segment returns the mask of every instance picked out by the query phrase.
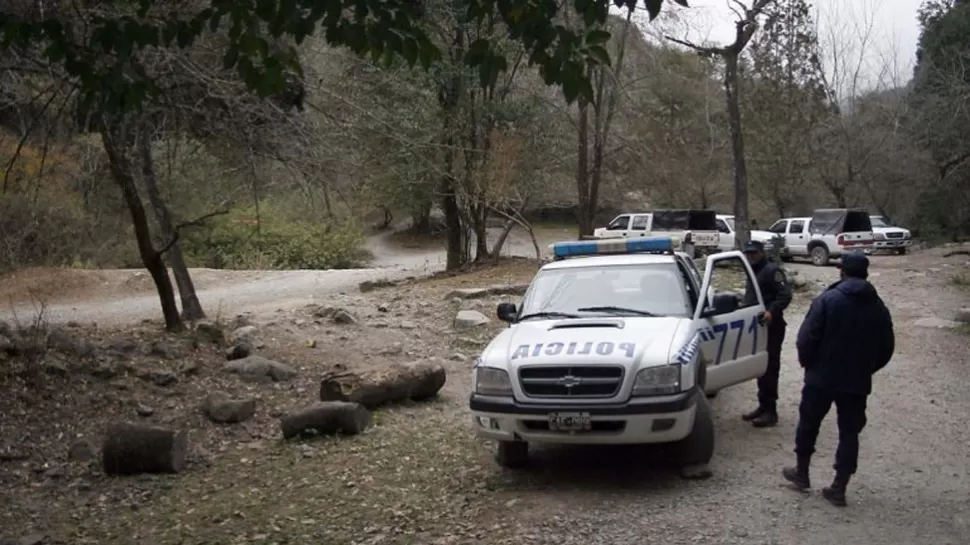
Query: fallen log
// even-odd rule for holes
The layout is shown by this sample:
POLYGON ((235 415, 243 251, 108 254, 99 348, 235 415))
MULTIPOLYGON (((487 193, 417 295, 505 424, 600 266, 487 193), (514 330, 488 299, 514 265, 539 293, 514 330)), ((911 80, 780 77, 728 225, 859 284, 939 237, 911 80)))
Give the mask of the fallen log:
POLYGON ((943 257, 950 257, 956 255, 966 255, 970 256, 970 250, 952 250, 954 251, 949 251, 943 254, 943 257))
POLYGON ((321 401, 347 401, 359 403, 368 409, 373 409, 382 405, 407 401, 420 401, 435 397, 446 381, 446 372, 442 364, 433 359, 403 364, 396 364, 385 368, 357 373, 346 371, 335 371, 321 379, 320 396, 321 401))
POLYGON ((177 431, 159 427, 123 422, 112 425, 108 428, 102 448, 102 465, 106 475, 131 475, 141 473, 176 473, 185 468, 188 450, 187 432, 183 430, 177 431))
POLYGON ((340 432, 349 435, 355 435, 365 430, 371 424, 371 415, 365 407, 357 403, 338 401, 330 401, 320 403, 303 410, 283 416, 280 420, 281 430, 284 438, 289 439, 297 436, 305 432, 314 431, 319 434, 330 435, 340 432))

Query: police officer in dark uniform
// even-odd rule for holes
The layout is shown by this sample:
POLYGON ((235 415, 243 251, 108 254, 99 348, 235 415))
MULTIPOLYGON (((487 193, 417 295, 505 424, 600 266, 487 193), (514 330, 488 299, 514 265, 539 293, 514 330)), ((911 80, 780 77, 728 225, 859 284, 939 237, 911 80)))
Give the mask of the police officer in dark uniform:
POLYGON ((895 342, 893 322, 889 311, 873 286, 867 281, 869 260, 862 253, 843 254, 840 265, 841 279, 814 300, 798 332, 797 345, 799 360, 805 371, 795 442, 797 465, 783 469, 783 477, 799 489, 810 489, 809 468, 821 424, 834 403, 837 410, 838 440, 834 468, 836 473, 832 484, 822 490, 823 497, 835 506, 846 506, 846 486, 858 467, 859 437, 867 422, 867 400, 872 391, 872 376, 887 365, 894 354, 895 342))
MULTIPOLYGON (((778 389, 781 360, 781 350, 785 335, 787 325, 782 314, 792 301, 792 293, 784 271, 766 258, 764 244, 758 241, 749 241, 744 248, 744 253, 754 271, 766 308, 761 318, 761 323, 767 326, 767 340, 768 362, 767 369, 764 375, 758 379, 758 408, 742 416, 743 420, 751 422, 755 427, 768 427, 776 425, 778 421, 777 408, 778 389)), ((757 296, 749 280, 745 289, 745 304, 756 304, 757 296)))

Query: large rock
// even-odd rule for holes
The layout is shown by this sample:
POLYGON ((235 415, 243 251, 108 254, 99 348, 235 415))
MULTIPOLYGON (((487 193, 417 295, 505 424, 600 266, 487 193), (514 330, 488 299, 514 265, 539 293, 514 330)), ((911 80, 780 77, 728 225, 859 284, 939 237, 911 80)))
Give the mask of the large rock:
POLYGON ((477 327, 488 324, 490 322, 489 318, 480 312, 473 310, 462 310, 457 313, 454 322, 454 327, 457 329, 464 329, 477 327))
POLYGON ((445 296, 445 300, 454 298, 463 299, 476 299, 490 296, 513 295, 520 295, 524 294, 530 284, 511 284, 509 285, 495 285, 482 288, 459 288, 451 291, 445 296))
POLYGON ((278 382, 290 380, 296 376, 297 372, 287 365, 255 355, 228 362, 223 367, 225 371, 239 375, 242 380, 249 382, 278 382))
POLYGON ((208 418, 214 422, 221 423, 237 423, 250 419, 255 413, 257 400, 254 398, 233 399, 226 394, 221 392, 216 392, 209 395, 203 404, 202 409, 208 418))

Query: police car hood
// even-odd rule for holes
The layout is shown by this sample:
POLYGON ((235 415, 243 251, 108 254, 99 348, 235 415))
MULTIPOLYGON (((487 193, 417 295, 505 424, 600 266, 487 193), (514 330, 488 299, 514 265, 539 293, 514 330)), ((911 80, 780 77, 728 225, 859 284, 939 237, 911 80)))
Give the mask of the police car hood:
POLYGON ((482 355, 491 364, 507 363, 510 369, 525 365, 550 365, 603 363, 628 365, 633 368, 665 364, 671 361, 672 352, 679 348, 674 341, 682 341, 690 322, 687 318, 669 317, 596 317, 588 318, 557 320, 530 320, 519 323, 504 331, 491 342, 482 355))

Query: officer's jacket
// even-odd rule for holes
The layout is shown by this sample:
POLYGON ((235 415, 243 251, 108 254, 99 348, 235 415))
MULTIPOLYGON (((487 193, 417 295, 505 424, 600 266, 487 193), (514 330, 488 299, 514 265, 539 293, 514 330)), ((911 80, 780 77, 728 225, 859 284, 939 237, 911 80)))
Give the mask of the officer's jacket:
POLYGON ((872 285, 864 279, 846 278, 831 286, 814 300, 798 332, 797 349, 800 363, 806 369, 805 382, 811 385, 845 393, 866 394, 871 393, 871 376, 888 364, 894 352, 894 331, 890 313, 872 285))
MULTIPOLYGON (((772 314, 772 325, 784 325, 783 312, 790 305, 792 298, 792 292, 784 271, 775 264, 765 259, 752 266, 767 310, 772 314)), ((745 305, 756 304, 756 295, 750 281, 746 281, 745 291, 745 305)))

